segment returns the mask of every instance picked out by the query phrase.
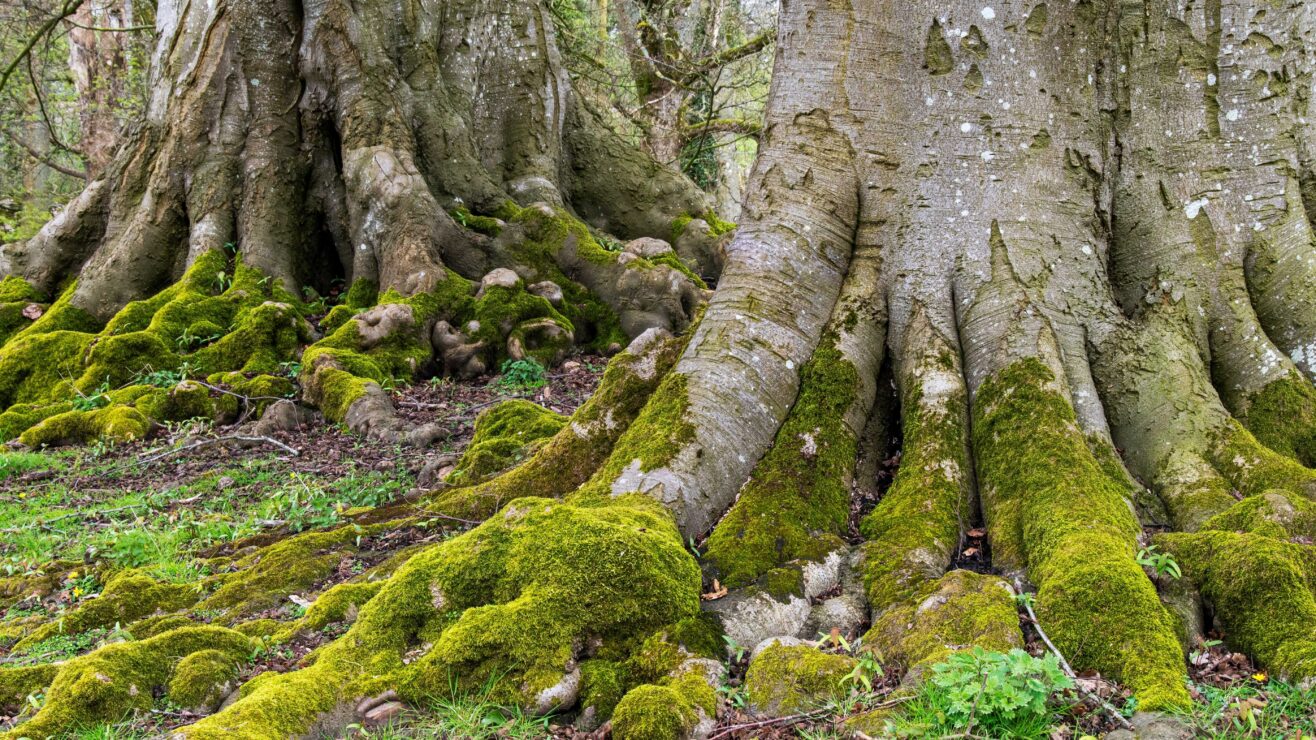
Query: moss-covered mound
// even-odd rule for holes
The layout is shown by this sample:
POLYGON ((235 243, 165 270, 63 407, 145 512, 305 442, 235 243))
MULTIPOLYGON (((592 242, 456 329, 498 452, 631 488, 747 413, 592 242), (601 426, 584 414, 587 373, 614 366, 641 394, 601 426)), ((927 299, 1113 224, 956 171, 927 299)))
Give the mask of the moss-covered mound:
POLYGON ((485 411, 476 419, 474 435, 453 471, 445 480, 454 485, 468 485, 481 482, 527 459, 547 439, 558 433, 567 424, 567 418, 531 402, 517 399, 503 402, 485 411))

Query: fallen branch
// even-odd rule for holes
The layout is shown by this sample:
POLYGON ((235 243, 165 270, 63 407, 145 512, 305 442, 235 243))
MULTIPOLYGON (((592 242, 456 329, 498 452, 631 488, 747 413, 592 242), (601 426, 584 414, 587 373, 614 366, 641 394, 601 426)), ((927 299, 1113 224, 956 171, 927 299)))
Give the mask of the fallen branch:
POLYGON ((1050 639, 1041 626, 1028 599, 1020 599, 1035 629, 1045 644, 1057 658, 1063 670, 1070 678, 1075 680, 1075 688, 1083 695, 1096 702, 1103 708, 1123 727, 1131 730, 1133 726, 1123 714, 1104 699, 1092 692, 1084 689, 1077 683, 1078 677, 1064 656, 1050 639))
POLYGON ((140 464, 147 465, 171 456, 207 446, 229 442, 241 442, 266 444, 280 448, 295 457, 300 455, 300 451, 271 437, 265 436, 227 435, 227 436, 203 439, 181 447, 139 459, 140 464))

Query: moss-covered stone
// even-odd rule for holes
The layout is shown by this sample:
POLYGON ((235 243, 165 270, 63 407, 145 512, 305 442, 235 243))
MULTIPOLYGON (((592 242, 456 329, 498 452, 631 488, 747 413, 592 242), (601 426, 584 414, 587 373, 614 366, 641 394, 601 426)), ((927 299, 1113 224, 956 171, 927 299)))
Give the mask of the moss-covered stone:
POLYGON ((845 692, 842 680, 853 670, 857 661, 849 656, 826 653, 814 647, 802 646, 786 646, 775 643, 760 651, 751 663, 746 675, 745 686, 752 711, 762 716, 777 717, 812 709, 845 692))
POLYGON ((13 715, 27 705, 28 697, 44 691, 53 681, 59 669, 55 664, 43 664, 31 666, 0 667, 0 708, 13 715))
POLYGON ((824 337, 812 359, 801 369, 801 390, 771 449, 755 469, 736 502, 709 537, 705 554, 725 585, 734 588, 750 584, 778 565, 797 559, 816 560, 845 545, 841 537, 848 522, 850 494, 847 483, 857 455, 857 439, 843 420, 858 391, 859 380, 855 368, 836 347, 835 337, 824 337))
POLYGON ((977 394, 973 428, 974 446, 994 555, 1017 542, 1015 558, 1027 566, 1029 577, 1038 587, 1036 611, 1046 631, 1076 667, 1096 670, 1133 688, 1142 709, 1151 710, 1187 706, 1184 660, 1175 632, 1174 621, 1161 605, 1153 585, 1134 559, 1140 529, 1124 485, 1103 471, 1086 443, 1068 398, 1056 388, 1054 374, 1036 358, 1020 361, 984 381, 977 394))
POLYGON ((447 482, 456 485, 468 485, 482 481, 523 461, 545 440, 558 433, 567 424, 567 418, 529 401, 517 399, 503 402, 481 413, 475 423, 474 435, 454 470, 447 478, 447 482))
POLYGON ((1002 578, 955 569, 937 581, 927 584, 908 600, 881 613, 864 639, 864 645, 875 650, 888 663, 917 675, 921 667, 942 661, 952 652, 971 646, 1002 652, 1024 646, 1012 590, 1002 578))
POLYGON ((669 740, 687 737, 701 721, 716 716, 716 694, 703 677, 691 670, 663 685, 646 684, 630 690, 618 705, 612 719, 613 736, 619 740, 669 740))

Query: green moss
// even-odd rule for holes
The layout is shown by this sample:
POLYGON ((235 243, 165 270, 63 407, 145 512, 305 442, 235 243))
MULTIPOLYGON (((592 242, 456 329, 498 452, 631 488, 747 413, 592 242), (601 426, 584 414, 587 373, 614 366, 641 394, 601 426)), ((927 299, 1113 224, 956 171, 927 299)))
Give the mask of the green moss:
POLYGON ((28 436, 30 443, 84 442, 101 435, 124 440, 144 435, 150 423, 222 415, 234 402, 211 403, 192 387, 187 394, 120 397, 122 390, 149 374, 278 373, 281 363, 293 360, 310 335, 309 326, 300 317, 299 306, 277 300, 284 297, 259 272, 217 250, 201 255, 177 283, 144 300, 129 303, 103 327, 71 304, 72 287, 36 321, 19 331, 0 350, 0 409, 23 405, 25 412, 0 420, 0 432, 9 440, 47 419, 52 423, 28 436), (136 404, 136 410, 103 411, 95 415, 65 416, 67 403, 79 393, 89 396, 109 390, 116 404, 136 404))
POLYGON ((1316 504, 1285 491, 1275 490, 1236 503, 1230 508, 1206 521, 1200 529, 1207 531, 1226 531, 1261 535, 1281 540, 1296 538, 1316 539, 1316 504))
POLYGON ((626 692, 626 673, 620 665, 612 661, 604 660, 588 660, 581 663, 581 685, 579 705, 582 710, 593 708, 596 717, 609 717, 626 692))
POLYGON ((196 601, 197 593, 188 585, 162 583, 143 574, 139 571, 130 569, 121 572, 107 581, 99 597, 82 602, 78 608, 67 613, 59 619, 35 629, 13 647, 15 652, 59 634, 74 634, 97 628, 108 628, 117 624, 124 625, 153 614, 178 610, 196 601))
MULTIPOLYGON (((921 385, 907 389, 903 403, 903 456, 893 484, 875 510, 862 520, 860 529, 866 540, 863 576, 869 600, 875 613, 906 599, 940 576, 948 565, 959 542, 961 523, 969 521, 968 496, 963 487, 969 465, 966 444, 966 398, 960 387, 932 400, 925 400, 921 385)), ((998 540, 1008 551, 1008 539, 998 540)))
POLYGON ((1012 590, 1002 578, 955 569, 937 581, 928 583, 908 600, 883 612, 877 619, 863 641, 865 646, 876 650, 888 664, 902 667, 915 672, 921 667, 942 661, 952 652, 970 646, 1003 652, 1024 646, 1012 590))
POLYGON ((1155 483, 1156 492, 1164 503, 1172 521, 1178 529, 1185 531, 1196 531, 1210 517, 1231 507, 1235 502, 1230 486, 1206 460, 1186 451, 1178 450, 1171 452, 1162 464, 1155 483))
POLYGON ((154 703, 154 691, 167 686, 177 659, 205 650, 217 650, 235 662, 245 660, 253 647, 249 639, 233 631, 215 627, 190 627, 170 631, 146 640, 117 643, 105 646, 85 656, 72 659, 60 667, 47 693, 43 707, 32 718, 2 736, 9 739, 56 736, 80 726, 100 722, 118 722, 132 711, 149 709, 154 703))
POLYGON ((608 461, 572 498, 581 501, 603 501, 615 495, 612 486, 624 470, 633 468, 645 473, 665 465, 683 448, 694 440, 695 427, 685 418, 689 407, 687 378, 679 373, 671 372, 666 375, 636 420, 620 437, 608 461))
POLYGON ((206 649, 189 654, 179 662, 167 686, 167 696, 177 705, 191 709, 214 710, 236 686, 239 664, 232 653, 216 649, 206 649))
POLYGON ((660 347, 647 349, 643 357, 627 352, 620 353, 610 361, 597 390, 571 417, 570 424, 551 439, 526 463, 485 483, 445 493, 427 506, 447 515, 475 519, 487 517, 511 499, 523 496, 558 497, 573 491, 588 479, 608 458, 621 434, 630 427, 684 347, 684 339, 660 339, 660 347))
POLYGON ((225 609, 230 620, 283 603, 288 595, 303 591, 332 574, 344 556, 353 552, 357 533, 351 526, 320 532, 310 532, 291 537, 259 550, 236 561, 234 572, 214 577, 220 587, 198 605, 198 609, 225 609))
POLYGON ((857 660, 849 656, 825 653, 815 647, 801 646, 786 646, 776 643, 763 649, 752 661, 745 678, 745 686, 750 704, 757 713, 773 717, 783 716, 815 708, 845 691, 841 680, 854 669, 857 660))
POLYGON ((493 677, 509 677, 497 683, 490 700, 534 705, 542 692, 561 681, 578 645, 587 638, 618 652, 641 636, 699 614, 699 569, 684 548, 669 514, 660 505, 634 500, 593 508, 540 499, 521 499, 471 532, 420 551, 400 567, 361 611, 347 634, 324 648, 309 668, 262 680, 231 707, 184 730, 185 737, 287 736, 307 733, 319 715, 346 700, 393 688, 413 702, 451 689, 455 677, 460 689, 482 686, 493 677), (426 645, 433 646, 414 662, 406 663, 410 650, 426 645))
POLYGON ((1211 460, 1217 470, 1245 496, 1255 496, 1274 489, 1282 489, 1305 492, 1309 497, 1316 496, 1316 473, 1293 459, 1279 454, 1264 446, 1246 429, 1236 421, 1231 419, 1225 431, 1217 442, 1211 460))
POLYGON ((1184 662, 1172 619, 1159 602, 1154 586, 1134 560, 1139 528, 1124 485, 1104 472, 1088 448, 1068 399, 1054 387, 1054 376, 1040 361, 1031 358, 1012 365, 984 382, 977 395, 973 428, 976 455, 995 559, 999 543, 1017 542, 1032 581, 1038 585, 1037 612, 1046 631, 1077 668, 1095 670, 1132 688, 1142 709, 1153 710, 1187 705, 1184 662))
POLYGON ((662 629, 642 641, 627 662, 627 674, 631 681, 631 686, 639 683, 660 681, 671 674, 689 658, 718 658, 723 648, 721 629, 714 617, 705 613, 689 617, 676 624, 662 629))
POLYGON ((1296 681, 1316 676, 1316 600, 1312 597, 1316 583, 1316 561, 1309 546, 1286 543, 1261 534, 1212 531, 1198 533, 1159 535, 1154 542, 1176 558, 1184 573, 1211 603, 1232 648, 1254 655, 1275 674, 1296 681))
POLYGON ((28 697, 43 692, 53 681, 58 671, 58 666, 50 663, 41 665, 10 667, 0 667, 0 707, 13 716, 26 706, 28 697))
POLYGON ((333 623, 354 621, 361 607, 378 593, 385 583, 381 581, 344 583, 336 585, 317 597, 301 619, 295 623, 278 631, 275 637, 275 642, 284 642, 298 634, 321 629, 333 623))
POLYGON ((569 346, 550 343, 545 346, 532 346, 524 337, 523 328, 527 323, 539 320, 548 320, 558 325, 567 336, 574 336, 575 326, 546 299, 527 291, 522 280, 512 287, 498 286, 486 287, 482 296, 474 302, 473 317, 480 327, 474 338, 487 343, 495 349, 494 358, 495 364, 507 358, 506 340, 510 338, 520 339, 527 355, 547 366, 556 362, 569 346))
POLYGON ((475 423, 474 436, 447 481, 455 485, 467 485, 484 480, 526 459, 537 444, 559 432, 567 422, 567 418, 526 400, 516 399, 503 402, 481 413, 475 423))
POLYGON ((646 684, 630 690, 617 706, 612 719, 613 736, 618 740, 668 740, 687 736, 703 717, 714 717, 717 701, 715 692, 697 672, 687 672, 663 685, 646 684))
POLYGON ((150 422, 138 409, 121 406, 112 406, 92 411, 69 411, 44 419, 20 435, 18 440, 29 447, 55 446, 86 443, 99 439, 124 442, 146 437, 152 427, 150 422))
POLYGON ((1259 442, 1272 450, 1295 460, 1308 467, 1316 466, 1316 388, 1302 378, 1290 377, 1269 384, 1251 399, 1241 421, 1259 442))
POLYGON ((127 631, 137 640, 149 638, 165 632, 183 627, 196 626, 197 622, 187 617, 175 614, 162 614, 146 617, 126 624, 127 631))
POLYGON ((715 567, 723 583, 734 588, 750 584, 776 566, 797 559, 818 559, 845 544, 840 538, 848 523, 850 494, 847 483, 857 455, 857 439, 843 420, 858 392, 858 376, 853 364, 837 349, 835 336, 826 336, 801 371, 801 392, 779 432, 772 448, 760 462, 736 502, 708 539, 706 557, 715 567))
POLYGON ((9 275, 0 280, 0 303, 30 303, 43 301, 43 296, 28 283, 20 277, 9 275))
POLYGON ((191 381, 185 381, 170 389, 158 389, 144 395, 136 401, 135 406, 147 418, 159 421, 183 421, 195 418, 213 418, 215 414, 215 406, 206 387, 191 381))
POLYGON ((467 208, 459 207, 449 213, 457 223, 472 231, 492 237, 497 237, 501 232, 503 224, 500 219, 487 216, 479 216, 472 214, 467 208))

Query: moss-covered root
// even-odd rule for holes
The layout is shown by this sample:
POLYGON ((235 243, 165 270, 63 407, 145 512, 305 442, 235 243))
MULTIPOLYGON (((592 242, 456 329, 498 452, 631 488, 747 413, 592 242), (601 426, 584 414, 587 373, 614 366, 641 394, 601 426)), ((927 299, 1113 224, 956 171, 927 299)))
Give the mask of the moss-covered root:
POLYGON ((776 566, 797 559, 817 560, 842 546, 860 438, 874 406, 885 341, 884 303, 874 298, 881 260, 875 247, 857 248, 827 327, 812 357, 800 370, 800 390, 771 447, 742 488, 735 504, 717 525, 707 543, 706 558, 714 566, 724 585, 734 588, 750 584, 776 566))
POLYGON ((1263 494, 1274 489, 1289 490, 1311 499, 1316 499, 1316 472, 1260 443, 1254 435, 1235 420, 1229 419, 1218 433, 1210 454, 1210 460, 1218 471, 1243 495, 1249 497, 1263 494))
POLYGON ((204 386, 196 383, 177 384, 180 377, 195 376, 229 384, 248 381, 248 376, 269 377, 282 372, 280 364, 292 360, 312 333, 299 300, 270 285, 262 274, 219 250, 202 254, 178 282, 145 300, 128 303, 103 326, 71 303, 74 285, 37 320, 20 328, 0 350, 0 439, 19 438, 30 446, 87 442, 98 437, 125 441, 147 435, 153 424, 199 417, 220 418, 237 415, 234 398, 212 399, 204 386), (162 388, 166 379, 173 388, 162 388))
POLYGON ((1142 709, 1154 710, 1187 705, 1184 659, 1171 618, 1159 601, 1154 586, 1133 559, 1140 530, 1124 483, 1102 469, 1088 446, 1066 394, 1062 392, 1053 373, 1039 360, 1029 357, 986 379, 975 398, 973 437, 985 514, 990 523, 994 557, 1001 552, 1025 562, 1030 579, 1038 586, 1037 611, 1044 628, 1076 667, 1095 670, 1132 688, 1142 709), (1002 530, 1002 513, 1018 527, 1017 533, 1002 530))
POLYGON ((473 285, 451 271, 431 292, 405 297, 389 292, 380 297, 380 304, 342 324, 331 334, 307 349, 302 356, 302 383, 305 397, 333 421, 346 423, 353 431, 381 441, 427 445, 442 433, 433 426, 419 427, 404 421, 397 414, 383 387, 399 380, 409 380, 431 361, 434 354, 434 329, 440 319, 459 315, 468 310, 472 301, 473 285))
POLYGON ((195 603, 200 595, 191 584, 170 584, 162 583, 138 571, 129 569, 118 573, 107 582, 99 597, 85 601, 77 608, 59 618, 33 630, 11 647, 12 651, 22 651, 57 634, 75 634, 98 628, 108 628, 117 624, 126 626, 139 619, 160 612, 172 612, 195 603))
POLYGON ((187 681, 175 675, 179 660, 200 653, 225 660, 233 666, 246 661, 255 647, 250 639, 234 631, 218 627, 197 626, 175 629, 144 640, 110 644, 82 657, 75 658, 60 666, 47 693, 42 708, 28 720, 2 736, 7 740, 60 736, 80 726, 120 720, 131 711, 148 709, 154 704, 157 691, 175 690, 189 699, 206 691, 198 686, 199 676, 187 673, 198 681, 187 681))
MULTIPOLYGON (((1316 675, 1316 603, 1312 591, 1316 583, 1316 557, 1311 546, 1295 544, 1253 532, 1207 531, 1190 534, 1178 533, 1157 536, 1156 543, 1176 558, 1184 573, 1209 599, 1232 647, 1255 655, 1274 674, 1292 681, 1310 682, 1316 675)), ((1243 522, 1222 520, 1221 524, 1237 525, 1243 522)))
POLYGON ((950 342, 933 330, 919 311, 910 323, 909 336, 919 331, 927 340, 906 342, 906 347, 919 348, 908 354, 898 370, 902 398, 903 456, 895 480, 877 508, 861 522, 861 531, 867 540, 864 549, 864 578, 870 604, 874 614, 904 600, 942 576, 949 567, 970 515, 971 466, 967 449, 967 395, 957 353, 950 342))
POLYGON ((526 400, 516 399, 503 402, 484 411, 476 418, 473 437, 453 470, 446 478, 446 482, 456 485, 479 483, 492 477, 524 460, 546 440, 558 433, 566 424, 568 418, 526 400))
POLYGON ((455 679, 460 689, 473 689, 497 681, 490 698, 541 712, 573 706, 582 685, 582 662, 593 656, 625 662, 646 636, 699 614, 700 575, 668 513, 645 497, 628 497, 600 507, 577 506, 543 498, 517 499, 479 528, 413 555, 360 610, 346 635, 324 648, 309 668, 248 683, 240 700, 218 713, 180 731, 189 738, 259 738, 301 735, 358 698, 394 688, 406 700, 419 702, 450 691, 455 679))
POLYGON ((1165 505, 1175 529, 1189 532, 1196 531, 1211 517, 1226 510, 1235 503, 1231 486, 1215 469, 1211 464, 1199 455, 1183 449, 1169 453, 1152 485, 1165 505))
POLYGON ((568 424, 526 462, 504 474, 481 484, 442 492, 425 506, 440 513, 471 519, 483 519, 514 498, 528 496, 557 498, 574 490, 587 480, 607 459, 618 439, 634 420, 678 358, 687 341, 655 328, 642 334, 610 361, 599 387, 589 400, 573 414, 568 424))
POLYGON ((1247 408, 1240 416, 1241 423, 1266 447, 1295 460, 1308 467, 1316 467, 1316 390, 1310 382, 1295 372, 1292 376, 1270 383, 1248 401, 1247 408))
POLYGON ((940 662, 952 652, 970 646, 1004 652, 1024 645, 1012 588, 1002 578, 955 569, 935 582, 927 584, 908 600, 882 613, 864 638, 864 645, 877 651, 887 663, 907 669, 907 680, 919 678, 923 667, 940 662))

